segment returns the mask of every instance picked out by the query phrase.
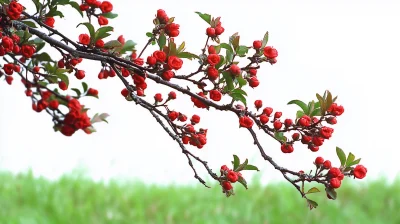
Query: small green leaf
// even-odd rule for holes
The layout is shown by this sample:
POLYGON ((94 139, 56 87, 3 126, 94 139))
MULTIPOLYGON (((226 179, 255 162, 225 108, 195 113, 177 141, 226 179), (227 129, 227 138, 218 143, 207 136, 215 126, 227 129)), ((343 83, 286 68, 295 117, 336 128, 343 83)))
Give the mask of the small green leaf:
POLYGON ((33 28, 37 28, 36 24, 34 22, 30 21, 20 21, 23 23, 28 26, 33 28))
POLYGON ((196 55, 189 52, 180 52, 177 56, 177 57, 182 58, 186 58, 192 60, 194 58, 199 59, 199 56, 196 55))
POLYGON ((333 102, 332 95, 329 91, 325 91, 327 92, 326 104, 325 108, 326 106, 326 109, 330 109, 329 108, 332 104, 333 102))
POLYGON ((230 92, 235 93, 247 96, 247 94, 244 90, 240 89, 235 89, 230 92))
POLYGON ((225 59, 223 55, 219 55, 220 59, 219 63, 215 65, 215 68, 218 69, 224 64, 225 60, 225 59))
POLYGON ((120 52, 120 54, 125 54, 123 53, 134 51, 135 49, 136 43, 131 40, 127 40, 129 41, 126 41, 120 52))
MULTIPOLYGON (((350 166, 346 164, 349 164, 354 161, 355 157, 355 155, 350 152, 347 157, 346 161, 345 162, 345 163, 347 167, 350 166)), ((343 163, 342 165, 344 165, 343 163)))
POLYGON ((346 162, 346 156, 342 149, 338 147, 336 147, 336 152, 339 159, 341 163, 341 166, 344 166, 346 162))
POLYGON ((40 54, 35 57, 37 59, 40 61, 51 61, 49 62, 53 61, 51 58, 48 54, 49 53, 44 52, 40 54))
POLYGON ((337 196, 337 191, 336 193, 335 189, 331 188, 325 188, 326 193, 333 199, 331 200, 336 200, 337 196))
POLYGON ((318 203, 312 200, 308 199, 307 200, 308 207, 310 208, 311 211, 313 208, 317 208, 318 207, 318 203))
POLYGON ((114 19, 114 18, 118 17, 118 14, 113 13, 109 12, 110 13, 106 13, 100 14, 103 16, 110 19, 114 19))
POLYGON ((359 163, 361 160, 361 158, 358 159, 346 164, 347 167, 351 167, 351 166, 359 164, 359 163))
POLYGON ((104 121, 104 122, 108 123, 106 119, 109 115, 110 114, 104 113, 100 114, 99 116, 99 114, 95 114, 91 121, 92 124, 98 122, 104 121))
POLYGON ((298 100, 293 100, 289 102, 288 101, 288 105, 292 104, 296 104, 297 105, 302 109, 305 114, 308 114, 309 113, 309 109, 307 105, 302 101, 298 100))
POLYGON ((316 109, 310 114, 311 117, 316 116, 321 116, 321 112, 320 108, 316 109))
POLYGON ((46 76, 45 77, 49 82, 50 83, 57 83, 57 76, 51 75, 49 74, 46 76))
POLYGON ((225 49, 228 51, 233 52, 233 51, 232 47, 228 44, 226 43, 222 43, 218 46, 225 49))
POLYGON ((166 36, 164 34, 160 34, 158 40, 158 44, 160 48, 161 51, 166 44, 166 36))
POLYGON ((274 136, 276 136, 274 137, 281 141, 286 142, 287 140, 286 135, 285 137, 283 132, 275 132, 274 136))
POLYGON ((69 83, 69 79, 67 75, 60 73, 61 74, 57 74, 57 76, 61 81, 65 82, 65 83, 68 87, 69 83))
POLYGON ((239 165, 240 164, 240 160, 238 156, 237 155, 233 155, 234 159, 233 164, 233 170, 237 170, 236 169, 239 165))
POLYGON ((90 35, 91 42, 92 44, 95 38, 95 31, 94 27, 91 23, 87 22, 83 23, 81 23, 77 25, 78 28, 81 24, 82 25, 86 26, 88 30, 90 35))
POLYGON ((298 119, 305 115, 303 111, 299 110, 300 111, 297 111, 296 115, 296 119, 298 119))
POLYGON ((222 73, 224 78, 225 78, 228 90, 230 91, 234 89, 234 86, 232 76, 230 73, 231 72, 225 71, 223 72, 222 73))
POLYGON ((238 177, 238 182, 242 184, 246 189, 248 189, 246 180, 241 176, 238 177))
POLYGON ((239 85, 240 88, 246 85, 247 84, 247 80, 246 80, 241 76, 237 77, 237 78, 239 85))
POLYGON ((236 51, 237 54, 241 57, 245 57, 248 52, 249 48, 249 47, 242 45, 241 46, 240 45, 236 51))
POLYGON ((113 31, 113 27, 110 26, 100 27, 95 33, 95 35, 94 42, 95 42, 100 39, 102 39, 111 35, 111 34, 107 33, 113 31))
POLYGON ((69 5, 73 8, 83 17, 83 13, 80 9, 80 7, 78 3, 73 1, 69 2, 69 5))
POLYGON ((226 51, 226 59, 225 63, 228 64, 232 62, 233 58, 233 52, 229 51, 226 51))
POLYGON ((318 188, 314 187, 313 187, 307 191, 306 194, 315 193, 320 192, 320 190, 318 188))
POLYGON ((104 48, 111 48, 122 47, 122 44, 117 40, 111 40, 104 44, 104 48))
POLYGON ((86 92, 87 92, 88 88, 88 87, 87 83, 83 82, 82 83, 83 91, 86 92))
POLYGON ((268 42, 269 34, 267 31, 263 38, 262 45, 261 49, 262 49, 266 46, 268 42))
POLYGON ((235 172, 239 172, 243 170, 245 166, 246 167, 248 164, 248 159, 246 159, 244 163, 240 164, 236 169, 234 169, 235 172))
POLYGON ((238 93, 231 93, 230 95, 233 99, 233 100, 237 101, 241 101, 245 106, 247 105, 247 101, 246 99, 242 94, 238 93))
POLYGON ((239 46, 240 36, 236 34, 235 36, 234 34, 234 37, 232 41, 232 45, 236 52, 239 46))
POLYGON ((209 24, 211 23, 211 15, 199 12, 194 12, 197 14, 205 21, 209 24))
POLYGON ((77 95, 77 97, 80 97, 81 95, 81 91, 79 89, 75 88, 71 88, 71 90, 73 90, 77 95))
POLYGON ((249 164, 245 166, 243 170, 253 170, 260 171, 256 166, 252 165, 249 165, 249 164))
POLYGON ((147 32, 146 35, 147 37, 152 38, 154 36, 152 32, 147 32))
POLYGON ((178 47, 177 52, 178 53, 182 52, 184 50, 185 46, 185 42, 182 42, 180 46, 178 47))
POLYGON ((321 114, 321 115, 325 115, 325 112, 327 108, 326 108, 325 104, 326 104, 324 99, 321 95, 317 94, 316 95, 316 96, 320 104, 321 114))

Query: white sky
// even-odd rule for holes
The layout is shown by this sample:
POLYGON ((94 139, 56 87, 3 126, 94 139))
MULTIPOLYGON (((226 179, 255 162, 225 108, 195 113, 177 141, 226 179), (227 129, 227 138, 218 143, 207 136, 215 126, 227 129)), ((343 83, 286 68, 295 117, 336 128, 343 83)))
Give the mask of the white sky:
MULTIPOLYGON (((146 41, 145 32, 151 31, 153 18, 157 9, 162 8, 181 25, 181 33, 176 42, 186 41, 187 49, 197 54, 204 44, 206 24, 193 11, 198 11, 220 16, 225 30, 222 40, 226 42, 231 34, 237 32, 241 33, 241 43, 251 45, 253 40, 262 38, 266 30, 270 32, 270 44, 279 50, 278 63, 273 66, 264 65, 258 74, 261 85, 254 90, 248 90, 250 105, 256 99, 262 99, 265 104, 283 112, 283 117, 295 117, 296 106, 286 106, 291 99, 313 100, 316 92, 322 93, 326 88, 339 97, 337 101, 345 107, 345 113, 338 120, 333 137, 316 153, 312 153, 304 145, 296 144, 294 153, 287 155, 281 154, 279 144, 264 134, 259 135, 266 150, 279 164, 287 168, 309 170, 316 156, 328 157, 337 165, 335 146, 339 146, 347 152, 351 151, 358 157, 362 157, 362 164, 368 167, 368 180, 384 174, 392 179, 398 172, 398 145, 395 141, 398 137, 398 86, 400 38, 398 27, 400 5, 399 1, 335 1, 328 4, 320 1, 258 1, 235 3, 231 1, 162 1, 134 1, 114 0, 114 12, 120 16, 110 22, 115 28, 115 37, 121 34, 142 46, 146 41)), ((110 113, 109 124, 94 125, 98 132, 88 136, 81 131, 69 138, 53 132, 51 118, 45 113, 38 114, 32 111, 29 98, 25 97, 22 85, 17 79, 12 86, 2 83, 0 89, 0 168, 16 172, 32 168, 35 174, 54 178, 79 166, 86 167, 89 175, 95 179, 108 179, 112 177, 132 177, 151 183, 197 183, 185 157, 177 146, 146 110, 124 100, 119 93, 123 85, 116 79, 98 80, 99 64, 86 62, 79 66, 87 70, 86 82, 92 87, 99 89, 100 100, 86 99, 82 101, 91 108, 91 115, 96 112, 110 113)), ((245 129, 239 129, 236 115, 212 110, 209 112, 193 108, 189 98, 179 94, 177 101, 171 104, 171 108, 175 108, 191 116, 194 112, 202 116, 200 126, 209 129, 208 142, 204 149, 188 148, 209 162, 210 166, 216 170, 223 164, 229 164, 234 153, 249 160, 262 169, 263 181, 282 180, 281 175, 262 159, 252 142, 250 134, 245 129)), ((86 32, 84 27, 74 28, 80 21, 77 12, 64 8, 68 19, 57 19, 55 25, 76 40, 81 32, 86 32)), ((153 96, 160 88, 155 83, 149 82, 148 96, 153 96)), ((197 62, 185 61, 183 72, 197 68, 197 62)), ((198 164, 198 172, 205 174, 204 169, 198 164)), ((168 93, 169 89, 162 89, 164 95, 168 93)), ((61 58, 55 53, 54 58, 61 58)))

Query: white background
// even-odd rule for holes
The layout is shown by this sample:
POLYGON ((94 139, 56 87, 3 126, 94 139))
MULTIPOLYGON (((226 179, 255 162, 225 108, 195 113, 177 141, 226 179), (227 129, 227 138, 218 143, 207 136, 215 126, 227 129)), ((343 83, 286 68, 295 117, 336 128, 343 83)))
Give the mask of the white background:
MULTIPOLYGON (((338 102, 345 107, 345 113, 338 120, 333 137, 315 154, 302 145, 297 143, 294 154, 285 155, 280 152, 280 145, 264 134, 258 133, 267 153, 283 166, 296 170, 307 170, 312 168, 312 162, 317 155, 332 159, 334 165, 339 164, 335 152, 336 145, 362 158, 362 162, 368 169, 368 180, 384 175, 392 179, 398 172, 398 128, 400 124, 398 118, 399 98, 397 78, 399 74, 400 33, 398 28, 400 4, 395 1, 337 1, 326 3, 319 1, 243 1, 159 1, 130 1, 114 0, 114 12, 120 15, 109 23, 115 27, 114 39, 123 33, 125 38, 134 40, 140 49, 147 41, 145 33, 152 30, 152 21, 157 9, 162 8, 181 25, 180 34, 176 42, 186 41, 187 50, 198 54, 206 39, 205 30, 208 25, 193 12, 198 11, 220 16, 225 32, 221 38, 225 43, 234 32, 240 32, 242 44, 251 45, 253 40, 261 39, 266 31, 270 32, 270 44, 279 50, 278 63, 274 65, 264 65, 258 74, 261 85, 253 90, 248 88, 250 106, 257 99, 262 99, 266 105, 283 112, 283 117, 294 118, 297 107, 285 105, 292 99, 310 100, 315 98, 315 94, 328 89, 335 95, 339 95, 338 102)), ((114 177, 129 177, 151 183, 196 183, 192 172, 179 148, 147 111, 126 100, 119 94, 124 85, 117 79, 98 80, 99 64, 85 61, 78 67, 86 70, 88 76, 84 79, 91 87, 99 89, 100 100, 84 98, 83 103, 91 108, 90 115, 100 111, 110 113, 109 123, 96 124, 97 133, 88 136, 81 131, 70 137, 65 137, 58 133, 53 132, 51 118, 45 113, 32 112, 29 98, 25 97, 23 88, 18 78, 11 87, 2 81, 0 91, 0 168, 14 172, 24 171, 30 168, 38 175, 55 178, 78 167, 84 167, 89 175, 96 180, 114 177)), ((195 113, 201 115, 200 126, 209 129, 207 146, 200 150, 190 147, 193 152, 210 162, 210 166, 216 171, 222 164, 229 164, 233 153, 245 158, 262 169, 262 181, 282 180, 281 175, 262 159, 252 141, 250 134, 244 129, 239 129, 237 117, 233 114, 213 110, 207 111, 193 108, 189 98, 178 93, 178 99, 170 106, 190 116, 195 113)), ((74 28, 79 22, 83 22, 77 12, 64 6, 63 11, 67 18, 56 20, 55 26, 76 41, 80 33, 86 32, 85 27, 74 28)), ((150 99, 157 91, 167 95, 170 89, 160 89, 158 85, 150 81, 147 93, 150 99)), ((197 62, 185 61, 181 74, 197 69, 197 62)), ((207 176, 201 166, 197 164, 198 170, 203 176, 207 176)), ((52 57, 58 60, 60 56, 55 52, 52 57)), ((31 9, 26 0, 21 2, 31 9)), ((152 48, 145 56, 149 55, 156 48, 152 48)), ((245 177, 252 176, 249 171, 245 177)), ((71 73, 71 80, 75 79, 71 73)))

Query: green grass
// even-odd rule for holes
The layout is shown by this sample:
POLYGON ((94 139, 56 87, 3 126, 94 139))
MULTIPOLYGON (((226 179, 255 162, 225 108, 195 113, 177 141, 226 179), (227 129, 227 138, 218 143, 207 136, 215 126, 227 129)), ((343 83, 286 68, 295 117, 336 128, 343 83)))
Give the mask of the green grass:
POLYGON ((147 185, 140 183, 125 183, 112 181, 108 184, 100 183, 75 175, 67 175, 56 181, 51 181, 41 178, 34 178, 31 173, 15 175, 2 172, 0 176, 0 224, 95 224, 110 223, 114 224, 165 223, 203 224, 208 223, 234 224, 254 223, 258 224, 271 223, 326 223, 365 224, 372 223, 377 224, 400 223, 400 178, 388 185, 385 180, 376 180, 371 182, 361 181, 356 185, 350 185, 352 180, 345 181, 342 188, 338 190, 338 201, 327 200, 323 192, 310 196, 319 203, 319 208, 310 211, 306 208, 305 202, 294 188, 287 183, 272 184, 264 187, 256 183, 250 183, 250 189, 246 191, 242 186, 236 185, 236 195, 229 198, 225 197, 218 186, 213 186, 210 190, 199 185, 193 186, 164 186, 147 185))

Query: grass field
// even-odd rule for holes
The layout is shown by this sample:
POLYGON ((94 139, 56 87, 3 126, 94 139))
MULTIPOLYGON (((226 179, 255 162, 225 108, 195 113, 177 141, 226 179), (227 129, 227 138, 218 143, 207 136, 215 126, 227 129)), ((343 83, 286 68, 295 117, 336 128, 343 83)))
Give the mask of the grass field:
POLYGON ((161 223, 182 223, 186 224, 197 223, 239 224, 250 223, 313 223, 326 224, 343 223, 347 224, 392 223, 400 224, 400 178, 391 185, 382 180, 376 180, 371 182, 363 181, 356 185, 349 186, 349 182, 356 182, 351 180, 345 181, 343 188, 338 190, 338 201, 327 200, 322 192, 309 197, 319 202, 319 207, 311 212, 306 207, 305 202, 294 188, 287 183, 272 184, 264 187, 256 183, 250 183, 250 189, 246 191, 242 186, 237 185, 236 195, 229 198, 225 197, 218 186, 214 186, 210 189, 197 185, 193 187, 187 186, 169 186, 165 187, 135 183, 124 183, 112 181, 108 184, 94 182, 81 176, 67 175, 54 182, 39 178, 35 178, 30 174, 11 175, 3 172, 0 176, 0 224, 99 224, 108 223, 112 224, 161 223))

